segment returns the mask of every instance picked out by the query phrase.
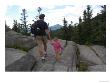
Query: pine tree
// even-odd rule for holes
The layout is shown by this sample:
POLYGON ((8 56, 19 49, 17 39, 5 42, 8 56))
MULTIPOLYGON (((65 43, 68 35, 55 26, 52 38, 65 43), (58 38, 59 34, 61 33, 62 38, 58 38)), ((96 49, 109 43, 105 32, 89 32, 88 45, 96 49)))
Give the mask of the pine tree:
POLYGON ((87 5, 87 21, 90 21, 92 17, 92 13, 91 6, 89 5, 87 5))
POLYGON ((23 34, 27 34, 28 30, 26 22, 27 24, 27 22, 26 18, 29 17, 25 14, 27 14, 26 9, 22 9, 22 13, 21 14, 22 16, 20 20, 21 20, 23 25, 23 29, 21 30, 23 30, 23 34))
POLYGON ((101 6, 102 10, 101 9, 101 13, 106 13, 106 5, 101 6))
POLYGON ((88 44, 89 43, 91 42, 91 31, 92 33, 91 29, 91 25, 92 13, 91 6, 89 5, 87 5, 87 9, 85 10, 84 10, 83 14, 83 18, 84 22, 82 28, 83 28, 82 31, 83 35, 82 33, 80 37, 84 37, 83 40, 84 42, 88 44))
POLYGON ((67 26, 67 22, 65 18, 64 17, 63 23, 64 35, 65 41, 66 39, 65 48, 67 46, 68 38, 68 31, 66 30, 68 30, 67 26))
POLYGON ((13 26, 12 30, 13 30, 17 32, 19 31, 18 25, 17 24, 17 20, 14 20, 13 26))
POLYGON ((84 10, 83 15, 83 21, 86 22, 87 20, 87 14, 86 10, 84 10))
POLYGON ((42 10, 41 7, 38 7, 38 12, 40 16, 42 10))
MULTIPOLYGON (((37 9, 38 14, 35 18, 37 21, 39 18, 40 13, 41 14, 42 9, 43 8, 39 7, 37 9)), ((33 19, 33 21, 34 21, 34 20, 33 19)))
POLYGON ((80 15, 79 20, 79 24, 82 23, 82 20, 80 15))
POLYGON ((82 36, 81 38, 82 30, 81 26, 82 20, 80 16, 79 18, 79 22, 77 30, 78 28, 78 39, 79 39, 78 43, 81 43, 82 36))

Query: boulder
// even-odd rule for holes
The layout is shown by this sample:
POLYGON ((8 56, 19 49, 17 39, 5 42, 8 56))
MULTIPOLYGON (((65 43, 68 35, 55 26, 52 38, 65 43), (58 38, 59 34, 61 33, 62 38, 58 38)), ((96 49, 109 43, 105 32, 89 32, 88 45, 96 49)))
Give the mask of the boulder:
POLYGON ((101 59, 104 63, 105 65, 106 63, 106 48, 103 46, 98 45, 95 45, 91 46, 91 47, 101 59))
MULTIPOLYGON (((37 61, 37 63, 34 69, 32 70, 35 71, 76 71, 76 64, 74 55, 76 55, 76 51, 75 48, 77 47, 75 47, 73 42, 72 41, 68 41, 68 44, 65 48, 61 56, 61 62, 59 63, 60 62, 56 62, 55 55, 55 53, 52 46, 48 41, 47 46, 48 44, 47 49, 47 57, 45 62, 44 64, 41 60, 41 58, 37 50, 38 48, 39 47, 35 47, 28 52, 28 54, 29 54, 35 57, 37 61)), ((62 45, 64 46, 65 42, 64 40, 60 40, 62 41, 62 45)))
POLYGON ((100 72, 105 72, 106 70, 106 65, 93 65, 95 66, 90 66, 88 67, 88 71, 93 71, 91 72, 95 71, 100 72))
POLYGON ((105 64, 103 62, 96 54, 90 47, 83 45, 78 45, 79 51, 80 52, 80 56, 78 57, 80 57, 80 61, 84 61, 85 62, 89 65, 100 65, 105 64))
POLYGON ((5 71, 32 71, 34 67, 36 64, 36 58, 35 60, 34 56, 30 55, 25 55, 27 56, 24 56, 20 59, 9 65, 5 67, 5 71))
POLYGON ((56 63, 54 67, 54 71, 61 72, 67 72, 68 70, 68 66, 66 65, 64 65, 60 63, 56 63))
POLYGON ((29 36, 25 36, 19 33, 15 32, 11 30, 11 31, 6 32, 5 35, 5 46, 11 48, 9 47, 14 48, 18 48, 19 49, 26 50, 27 51, 37 45, 36 44, 35 40, 33 40, 33 37, 29 36))
POLYGON ((27 54, 27 52, 17 49, 11 48, 5 48, 5 66, 6 66, 13 63, 17 60, 19 60, 19 59, 27 54))
POLYGON ((46 61, 44 64, 41 60, 41 59, 40 55, 37 50, 37 47, 32 48, 34 49, 29 50, 28 54, 29 54, 35 57, 37 62, 36 66, 34 67, 33 71, 53 71, 53 69, 54 65, 53 67, 55 60, 54 53, 52 49, 52 47, 49 43, 47 49, 47 56, 46 61))
POLYGON ((54 66, 50 63, 49 65, 49 63, 45 63, 44 66, 43 64, 39 70, 40 71, 48 71, 46 72, 53 71, 54 70, 54 66))
POLYGON ((74 47, 75 43, 71 41, 68 41, 68 44, 65 48, 61 56, 61 62, 57 63, 59 62, 55 63, 55 69, 53 70, 58 71, 76 71, 76 57, 75 59, 76 53, 76 47, 75 45, 74 47))

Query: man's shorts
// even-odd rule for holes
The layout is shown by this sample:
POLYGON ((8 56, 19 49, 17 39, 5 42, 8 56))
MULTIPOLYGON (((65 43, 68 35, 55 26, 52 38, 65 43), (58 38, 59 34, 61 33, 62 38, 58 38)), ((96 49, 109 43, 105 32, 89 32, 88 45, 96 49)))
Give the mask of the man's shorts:
POLYGON ((44 49, 44 45, 48 44, 47 43, 47 36, 36 36, 35 38, 39 49, 44 52, 45 50, 44 49))

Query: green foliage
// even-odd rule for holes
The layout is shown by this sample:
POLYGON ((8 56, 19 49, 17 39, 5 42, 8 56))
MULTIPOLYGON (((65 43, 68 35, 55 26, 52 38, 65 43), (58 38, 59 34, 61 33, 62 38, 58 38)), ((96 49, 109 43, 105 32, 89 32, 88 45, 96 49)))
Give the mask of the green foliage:
POLYGON ((26 25, 26 21, 27 23, 26 18, 27 18, 26 14, 27 14, 25 9, 22 9, 22 13, 21 14, 22 16, 20 20, 22 21, 22 24, 18 23, 17 24, 17 20, 14 20, 14 24, 12 30, 13 30, 24 35, 30 36, 29 35, 31 34, 29 33, 28 32, 28 25, 26 25))
POLYGON ((41 7, 38 7, 38 12, 40 16, 42 9, 41 7))
POLYGON ((28 28, 27 21, 28 20, 26 20, 28 16, 27 17, 27 13, 26 9, 22 9, 22 11, 21 16, 22 16, 20 20, 21 20, 22 24, 22 26, 21 33, 25 35, 27 35, 28 31, 28 30, 27 26, 28 28))
POLYGON ((78 71, 87 71, 88 69, 88 65, 84 62, 80 62, 78 65, 78 71))
POLYGON ((65 39, 63 33, 63 29, 61 29, 63 28, 51 31, 51 36, 52 38, 57 37, 61 39, 65 39))
POLYGON ((22 34, 28 36, 30 36, 30 34, 31 33, 27 32, 27 29, 23 27, 25 26, 21 25, 23 24, 17 23, 17 20, 14 20, 14 24, 12 30, 14 30, 14 31, 22 34))
POLYGON ((20 33, 27 36, 30 36, 30 32, 26 32, 28 31, 24 28, 21 28, 21 29, 20 33))
POLYGON ((5 47, 9 48, 20 49, 20 50, 28 52, 30 49, 22 47, 19 46, 15 44, 16 45, 8 46, 5 47))
POLYGON ((69 37, 68 36, 68 31, 67 22, 65 18, 64 17, 63 24, 64 24, 63 29, 64 39, 66 40, 65 47, 67 46, 67 42, 69 37))
MULTIPOLYGON (((71 37, 73 38, 71 39, 77 43, 82 44, 87 44, 88 45, 93 44, 106 45, 106 11, 104 14, 104 12, 100 14, 99 14, 95 17, 91 19, 92 14, 91 12, 93 11, 90 12, 91 15, 88 14, 88 17, 87 15, 88 11, 87 13, 85 9, 83 16, 84 14, 83 18, 83 22, 81 22, 81 18, 78 19, 80 20, 79 23, 75 29, 74 27, 73 36, 75 37, 71 37)), ((91 10, 86 10, 89 11, 91 10)))
POLYGON ((64 27, 58 30, 54 31, 52 31, 52 37, 57 36, 57 37, 62 39, 75 41, 76 43, 89 45, 94 44, 102 45, 106 46, 106 6, 101 7, 104 9, 100 11, 103 13, 97 14, 98 15, 93 18, 92 17, 92 11, 90 6, 88 4, 86 11, 85 9, 83 13, 83 17, 82 20, 80 16, 79 19, 79 24, 75 24, 73 25, 71 24, 67 26, 67 22, 64 17, 63 24, 64 22, 64 27))
POLYGON ((17 20, 14 20, 12 31, 13 29, 14 31, 19 33, 20 32, 20 28, 18 26, 17 20))
MULTIPOLYGON (((91 6, 89 5, 86 6, 88 7, 84 10, 83 14, 83 18, 79 17, 79 24, 74 24, 73 26, 71 21, 71 24, 68 24, 68 21, 64 18, 63 22, 63 26, 62 28, 57 30, 51 31, 51 36, 52 38, 56 36, 61 39, 63 39, 67 41, 70 40, 77 42, 75 43, 90 45, 90 44, 94 44, 105 45, 106 47, 106 7, 105 5, 100 7, 102 8, 102 9, 100 14, 97 14, 97 16, 93 18, 92 17, 92 13, 91 6)), ((18 24, 16 20, 14 20, 13 30, 17 32, 24 34, 22 35, 27 35, 27 36, 31 34, 29 33, 28 33, 27 29, 28 29, 26 25, 26 10, 24 8, 23 10, 21 22, 22 20, 23 24, 18 24), (23 20, 24 18, 25 20, 23 20)), ((38 10, 39 14, 40 14, 42 10, 39 6, 38 10)))
POLYGON ((94 18, 92 22, 93 23, 92 28, 92 34, 91 38, 93 39, 92 42, 93 43, 104 45, 106 45, 106 16, 104 15, 106 13, 101 14, 94 18))

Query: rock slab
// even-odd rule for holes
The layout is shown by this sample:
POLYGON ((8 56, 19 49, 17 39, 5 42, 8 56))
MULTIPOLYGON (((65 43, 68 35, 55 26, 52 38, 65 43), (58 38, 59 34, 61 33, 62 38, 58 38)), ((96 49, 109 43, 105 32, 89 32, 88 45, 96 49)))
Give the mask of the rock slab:
POLYGON ((19 48, 23 49, 28 50, 34 47, 35 45, 36 47, 36 43, 34 39, 33 41, 33 37, 29 36, 25 36, 19 33, 15 32, 11 30, 12 31, 5 32, 5 47, 11 48, 15 47, 13 48, 19 48))
POLYGON ((5 71, 16 71, 14 72, 19 71, 32 71, 32 68, 33 70, 35 63, 36 65, 36 58, 35 60, 34 56, 30 55, 25 55, 27 56, 24 56, 20 59, 9 65, 5 67, 5 71))
POLYGON ((5 66, 9 65, 10 64, 11 64, 17 60, 19 60, 19 59, 27 54, 27 52, 17 49, 11 48, 5 48, 5 66))
POLYGON ((93 65, 95 66, 90 66, 88 67, 88 71, 92 71, 92 72, 94 71, 101 72, 99 71, 104 72, 106 71, 106 65, 93 65))
POLYGON ((105 64, 103 62, 96 54, 92 49, 89 49, 91 48, 85 45, 78 45, 79 50, 80 54, 80 61, 85 61, 90 65, 100 65, 105 64))

